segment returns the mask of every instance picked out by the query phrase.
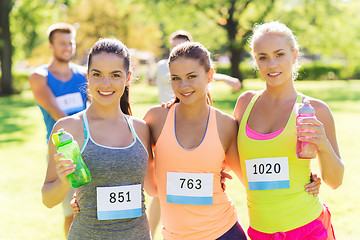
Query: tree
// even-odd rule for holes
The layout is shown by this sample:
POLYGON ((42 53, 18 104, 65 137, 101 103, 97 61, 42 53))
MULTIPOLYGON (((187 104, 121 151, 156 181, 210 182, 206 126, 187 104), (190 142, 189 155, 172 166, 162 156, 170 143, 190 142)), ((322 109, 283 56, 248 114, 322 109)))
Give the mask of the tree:
POLYGON ((128 1, 119 1, 105 0, 101 1, 95 0, 76 0, 76 6, 73 2, 70 6, 69 11, 67 11, 68 17, 68 22, 73 23, 79 27, 77 34, 77 51, 81 59, 96 41, 100 38, 115 37, 122 41, 129 48, 135 48, 144 51, 158 52, 160 47, 159 44, 160 32, 157 23, 148 18, 146 14, 144 5, 128 1), (79 9, 81 9, 81 14, 78 13, 79 9))
POLYGON ((213 20, 217 20, 219 26, 223 27, 226 30, 228 38, 228 48, 231 55, 231 74, 235 77, 239 78, 242 83, 243 77, 239 68, 240 62, 243 60, 248 37, 252 34, 252 28, 254 24, 262 22, 274 6, 275 0, 260 1, 252 0, 242 1, 232 0, 228 0, 226 4, 220 6, 217 4, 213 6, 216 7, 217 16, 213 16, 213 20))
MULTIPOLYGON (((194 32, 202 31, 202 29, 207 28, 209 24, 212 26, 205 35, 207 37, 211 36, 214 38, 215 44, 218 39, 213 37, 213 33, 217 31, 219 27, 225 32, 226 36, 226 42, 225 40, 226 50, 230 53, 231 69, 231 75, 238 78, 242 81, 243 77, 239 68, 240 62, 244 59, 246 52, 245 48, 247 43, 247 39, 251 34, 253 25, 256 23, 262 22, 271 11, 275 3, 275 0, 248 0, 244 1, 234 0, 183 0, 167 1, 155 0, 153 1, 146 1, 156 12, 159 16, 159 6, 167 5, 168 12, 165 13, 168 14, 172 9, 176 10, 172 17, 175 18, 187 16, 189 22, 193 22, 200 18, 199 15, 205 16, 208 21, 204 24, 195 24, 194 32)), ((167 20, 163 21, 164 29, 168 23, 167 20)), ((165 17, 160 14, 159 18, 165 17)))
POLYGON ((1 72, 1 88, 0 93, 7 95, 13 93, 12 76, 11 70, 12 68, 12 49, 10 29, 9 18, 10 13, 13 3, 11 0, 2 0, 0 4, 0 43, 0 50, 1 72))

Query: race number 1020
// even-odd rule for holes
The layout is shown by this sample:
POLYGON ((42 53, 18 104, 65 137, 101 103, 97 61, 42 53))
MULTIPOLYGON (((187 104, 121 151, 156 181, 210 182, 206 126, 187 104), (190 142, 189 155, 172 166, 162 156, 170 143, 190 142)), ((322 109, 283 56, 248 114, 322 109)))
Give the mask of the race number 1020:
POLYGON ((253 167, 253 174, 274 174, 272 173, 279 174, 281 171, 281 165, 278 163, 276 163, 273 165, 270 163, 263 164, 261 163, 259 164, 254 164, 253 167))

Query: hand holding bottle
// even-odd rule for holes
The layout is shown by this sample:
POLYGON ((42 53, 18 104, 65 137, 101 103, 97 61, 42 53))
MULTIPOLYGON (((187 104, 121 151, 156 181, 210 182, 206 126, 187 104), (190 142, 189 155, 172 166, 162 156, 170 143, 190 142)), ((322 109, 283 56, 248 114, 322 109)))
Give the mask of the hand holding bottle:
POLYGON ((52 135, 52 139, 55 146, 57 146, 57 151, 63 155, 58 155, 60 154, 54 156, 57 163, 56 170, 57 168, 57 173, 62 181, 66 175, 66 177, 70 183, 73 188, 79 187, 88 183, 92 180, 89 169, 88 169, 83 160, 81 154, 78 144, 70 133, 64 131, 64 129, 60 129, 52 135), (63 160, 58 160, 62 157, 66 158, 63 160))
POLYGON ((66 184, 70 184, 69 180, 68 180, 67 176, 72 173, 75 172, 76 165, 75 165, 73 160, 69 159, 64 159, 64 154, 60 153, 57 153, 53 155, 56 162, 56 168, 57 174, 62 181, 62 182, 66 184))
POLYGON ((307 118, 301 120, 299 125, 297 126, 297 130, 298 130, 296 134, 298 138, 298 140, 304 142, 308 142, 316 145, 317 149, 318 152, 322 152, 329 151, 330 148, 331 150, 331 145, 327 138, 323 124, 316 118, 307 118))
POLYGON ((306 135, 298 136, 298 139, 296 147, 296 154, 298 158, 305 159, 310 159, 315 158, 317 154, 317 150, 316 145, 311 142, 309 142, 309 140, 314 137, 310 135, 315 132, 312 128, 313 123, 309 122, 303 120, 312 119, 316 119, 315 114, 315 109, 311 106, 309 101, 305 101, 303 105, 299 108, 298 115, 296 120, 297 130, 298 133, 302 133, 306 132, 308 134, 306 135), (300 140, 304 138, 306 139, 304 140, 300 140))
MULTIPOLYGON (((300 109, 299 111, 299 115, 297 119, 297 132, 296 134, 298 138, 297 149, 297 153, 302 149, 298 146, 304 145, 304 143, 308 143, 315 147, 316 147, 316 152, 326 152, 331 151, 332 147, 326 135, 323 123, 318 120, 315 116, 315 109, 312 116, 307 115, 306 117, 300 115, 300 109)), ((316 156, 316 154, 310 157, 308 158, 312 158, 316 156)))

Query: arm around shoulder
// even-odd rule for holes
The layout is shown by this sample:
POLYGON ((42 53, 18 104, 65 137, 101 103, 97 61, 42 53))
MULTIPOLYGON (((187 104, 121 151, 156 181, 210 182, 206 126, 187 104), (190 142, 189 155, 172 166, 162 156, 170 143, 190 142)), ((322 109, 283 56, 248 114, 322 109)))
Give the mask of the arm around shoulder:
POLYGON ((219 112, 218 111, 217 117, 219 136, 224 148, 225 152, 225 160, 227 164, 231 169, 237 176, 242 183, 243 179, 241 168, 239 156, 238 152, 237 141, 238 125, 236 120, 231 116, 227 114, 219 112))
POLYGON ((166 107, 162 107, 158 105, 153 107, 149 109, 147 113, 145 114, 144 119, 146 123, 149 127, 151 136, 152 144, 153 147, 156 143, 161 133, 163 127, 165 123, 167 115, 170 109, 166 107))
POLYGON ((148 153, 148 159, 147 170, 144 182, 144 188, 147 193, 151 196, 157 196, 157 187, 155 177, 155 171, 153 154, 151 144, 150 133, 149 128, 144 120, 139 119, 132 117, 134 126, 135 129, 141 142, 142 142, 148 153))

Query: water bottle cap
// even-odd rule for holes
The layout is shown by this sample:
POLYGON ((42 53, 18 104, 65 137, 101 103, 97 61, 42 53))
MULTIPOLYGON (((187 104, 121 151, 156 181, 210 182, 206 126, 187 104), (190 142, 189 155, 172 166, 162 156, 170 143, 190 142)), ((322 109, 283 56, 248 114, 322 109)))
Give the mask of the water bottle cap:
POLYGON ((63 130, 65 129, 59 129, 57 132, 52 135, 52 140, 54 144, 54 145, 58 147, 58 146, 62 145, 67 142, 71 142, 73 140, 73 136, 69 133, 65 131, 63 130))
POLYGON ((303 105, 299 108, 298 113, 301 114, 315 114, 315 109, 311 106, 309 101, 307 100, 305 100, 303 105))

